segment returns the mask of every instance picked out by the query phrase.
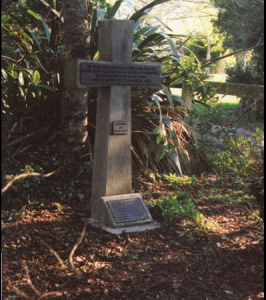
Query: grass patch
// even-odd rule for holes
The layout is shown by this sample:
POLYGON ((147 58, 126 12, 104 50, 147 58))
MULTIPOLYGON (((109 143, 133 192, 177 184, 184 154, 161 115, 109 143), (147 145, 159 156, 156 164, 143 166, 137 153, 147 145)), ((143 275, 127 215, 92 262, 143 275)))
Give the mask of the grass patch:
POLYGON ((227 76, 229 75, 225 74, 210 74, 208 79, 206 79, 206 81, 219 82, 226 82, 227 76))
MULTIPOLYGON (((216 103, 214 103, 210 106, 213 108, 220 108, 226 113, 231 113, 235 111, 238 107, 241 99, 235 96, 226 96, 218 94, 219 98, 219 101, 216 103)), ((196 115, 203 115, 208 113, 209 109, 204 105, 200 103, 196 103, 194 107, 196 109, 194 110, 196 115)))
POLYGON ((221 106, 222 107, 226 110, 230 111, 234 110, 238 108, 240 102, 240 98, 239 98, 235 96, 228 96, 230 95, 224 96, 219 94, 219 99, 218 103, 213 104, 213 107, 221 106))

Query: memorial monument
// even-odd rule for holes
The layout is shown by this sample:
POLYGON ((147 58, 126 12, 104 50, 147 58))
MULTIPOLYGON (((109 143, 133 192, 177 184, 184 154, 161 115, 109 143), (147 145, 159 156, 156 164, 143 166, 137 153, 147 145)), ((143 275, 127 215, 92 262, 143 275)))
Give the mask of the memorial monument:
POLYGON ((98 87, 97 118, 94 154, 91 205, 91 224, 114 234, 120 234, 124 232, 141 231, 158 227, 158 223, 154 222, 140 194, 132 194, 132 171, 131 148, 131 86, 151 88, 161 88, 161 63, 131 63, 134 25, 134 21, 106 20, 99 22, 99 61, 79 60, 67 60, 65 69, 68 74, 66 82, 69 87, 83 88, 98 87))

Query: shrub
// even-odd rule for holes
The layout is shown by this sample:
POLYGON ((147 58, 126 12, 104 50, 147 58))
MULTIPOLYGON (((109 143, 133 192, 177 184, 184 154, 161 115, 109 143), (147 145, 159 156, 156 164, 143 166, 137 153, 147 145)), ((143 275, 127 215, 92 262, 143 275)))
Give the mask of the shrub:
POLYGON ((174 196, 172 195, 165 197, 161 200, 159 204, 161 209, 163 213, 162 214, 164 218, 168 221, 173 222, 177 220, 178 219, 182 219, 180 220, 187 219, 193 221, 198 221, 201 219, 199 211, 195 204, 194 204, 192 200, 189 199, 188 193, 185 192, 174 196))
POLYGON ((264 85, 264 74, 259 74, 255 69, 253 66, 248 66, 244 68, 243 69, 243 65, 237 64, 236 66, 225 69, 228 76, 227 82, 236 83, 246 84, 257 85, 264 85))
POLYGON ((216 128, 215 137, 218 142, 217 147, 207 146, 206 143, 200 145, 201 151, 205 151, 208 157, 208 161, 212 166, 213 170, 218 173, 227 180, 229 176, 232 178, 232 184, 235 188, 244 189, 252 195, 259 206, 261 213, 261 217, 264 218, 263 212, 264 208, 264 131, 257 127, 255 132, 251 137, 246 137, 237 134, 237 130, 227 117, 226 115, 222 114, 220 110, 217 110, 205 115, 204 120, 201 120, 199 125, 202 135, 208 133, 214 124, 216 128))

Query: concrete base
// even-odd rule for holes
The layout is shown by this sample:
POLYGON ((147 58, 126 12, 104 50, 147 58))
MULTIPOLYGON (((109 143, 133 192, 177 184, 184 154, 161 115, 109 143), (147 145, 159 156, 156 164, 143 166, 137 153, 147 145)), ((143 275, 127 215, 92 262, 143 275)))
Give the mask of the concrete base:
POLYGON ((124 227, 115 228, 109 227, 92 218, 88 218, 89 224, 90 224, 94 227, 102 229, 112 234, 114 234, 119 235, 124 233, 139 232, 156 229, 160 227, 160 225, 159 223, 154 221, 150 223, 146 224, 136 225, 124 227))

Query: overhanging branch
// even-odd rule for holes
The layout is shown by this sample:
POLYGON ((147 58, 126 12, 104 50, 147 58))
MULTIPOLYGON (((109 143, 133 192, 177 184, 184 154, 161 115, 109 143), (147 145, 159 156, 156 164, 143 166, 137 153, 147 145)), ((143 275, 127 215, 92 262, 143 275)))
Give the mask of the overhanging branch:
POLYGON ((236 54, 245 52, 255 49, 255 48, 264 46, 264 43, 258 43, 258 44, 250 48, 240 50, 236 51, 224 56, 216 58, 214 58, 210 60, 208 60, 202 63, 202 67, 205 67, 215 62, 226 58, 236 54))

